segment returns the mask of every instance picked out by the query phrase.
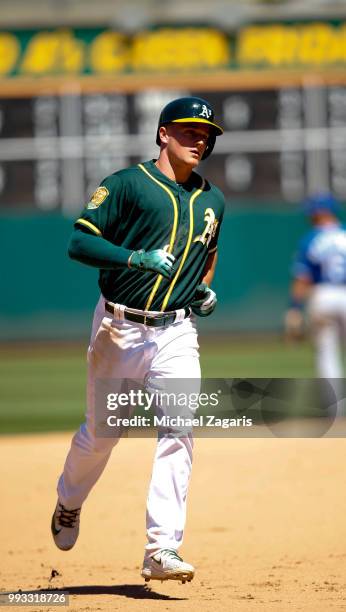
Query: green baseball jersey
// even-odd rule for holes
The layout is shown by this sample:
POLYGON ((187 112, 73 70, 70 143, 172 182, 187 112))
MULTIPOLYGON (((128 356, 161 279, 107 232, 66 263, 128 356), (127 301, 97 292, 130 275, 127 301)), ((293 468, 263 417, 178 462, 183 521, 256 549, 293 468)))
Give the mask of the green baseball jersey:
POLYGON ((76 225, 96 234, 116 245, 131 250, 143 250, 165 249, 176 257, 172 278, 168 280, 156 273, 127 268, 100 270, 99 285, 102 293, 107 300, 141 310, 167 311, 185 307, 191 303, 197 286, 201 281, 208 254, 215 251, 224 209, 224 196, 219 189, 193 171, 186 183, 179 184, 165 176, 155 165, 154 159, 117 172, 104 179, 77 220, 76 225))

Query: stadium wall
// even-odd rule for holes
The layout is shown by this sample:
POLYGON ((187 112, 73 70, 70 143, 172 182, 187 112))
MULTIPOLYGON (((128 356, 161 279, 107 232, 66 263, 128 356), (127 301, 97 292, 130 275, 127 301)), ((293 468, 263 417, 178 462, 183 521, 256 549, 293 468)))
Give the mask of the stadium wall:
MULTIPOLYGON (((88 337, 94 305, 98 298, 97 271, 69 260, 66 252, 73 221, 60 215, 52 214, 26 216, 13 214, 1 217, 0 232, 3 255, 0 264, 2 284, 0 311, 0 340, 80 339, 88 337)), ((233 202, 225 215, 219 243, 219 258, 217 271, 213 285, 218 295, 219 302, 214 316, 200 322, 201 329, 208 331, 238 332, 275 331, 281 328, 283 313, 286 307, 290 264, 297 241, 308 225, 300 211, 281 204, 267 209, 236 207, 233 202)))

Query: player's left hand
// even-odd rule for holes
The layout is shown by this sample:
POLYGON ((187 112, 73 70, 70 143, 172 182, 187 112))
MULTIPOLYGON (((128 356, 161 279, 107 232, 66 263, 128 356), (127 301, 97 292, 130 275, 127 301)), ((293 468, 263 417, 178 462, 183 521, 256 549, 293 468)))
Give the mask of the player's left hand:
POLYGON ((206 283, 201 283, 197 288, 195 294, 194 299, 190 305, 193 312, 198 316, 204 317, 209 315, 212 313, 216 306, 217 301, 216 294, 212 289, 210 289, 206 283))

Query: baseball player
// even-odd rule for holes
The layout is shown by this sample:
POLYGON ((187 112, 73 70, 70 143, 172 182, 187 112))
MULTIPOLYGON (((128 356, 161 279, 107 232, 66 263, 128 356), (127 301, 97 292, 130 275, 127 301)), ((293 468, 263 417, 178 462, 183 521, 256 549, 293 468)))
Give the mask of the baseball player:
POLYGON ((301 336, 304 322, 303 311, 304 304, 307 303, 307 313, 316 350, 316 369, 318 377, 329 379, 343 379, 342 348, 346 338, 346 229, 338 219, 339 204, 330 193, 320 193, 312 196, 305 202, 305 210, 312 224, 312 229, 302 238, 293 266, 293 280, 291 288, 291 303, 285 318, 286 333, 290 339, 301 336))
MULTIPOLYGON (((99 379, 139 379, 149 386, 151 379, 201 379, 195 316, 208 316, 216 306, 216 295, 209 287, 215 270, 217 242, 224 209, 224 197, 218 188, 194 172, 200 161, 207 158, 212 152, 216 139, 224 131, 215 123, 213 109, 207 101, 196 97, 185 97, 173 101, 164 107, 159 118, 156 141, 160 148, 159 158, 117 172, 103 180, 76 222, 69 248, 70 257, 80 262, 99 268, 100 298, 95 310, 88 356, 87 410, 86 420, 74 436, 57 489, 58 499, 51 526, 54 542, 62 550, 72 549, 78 537, 81 506, 106 466, 113 447, 121 436, 99 437, 95 434, 95 388, 99 379)), ((195 569, 177 554, 183 538, 186 509, 186 499, 191 469, 193 440, 190 431, 181 436, 172 436, 163 430, 159 433, 147 503, 147 541, 141 574, 147 581, 151 579, 191 581, 195 569)))

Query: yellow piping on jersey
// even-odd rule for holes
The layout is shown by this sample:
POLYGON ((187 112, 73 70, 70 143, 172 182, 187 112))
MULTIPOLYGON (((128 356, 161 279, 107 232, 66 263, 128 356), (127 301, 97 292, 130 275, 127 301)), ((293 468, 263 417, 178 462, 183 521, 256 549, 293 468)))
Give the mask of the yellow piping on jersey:
MULTIPOLYGON (((171 190, 152 175, 142 164, 138 164, 139 168, 144 172, 157 184, 163 189, 167 192, 173 204, 174 212, 174 216, 173 227, 170 240, 169 246, 167 250, 168 253, 172 253, 173 248, 177 230, 178 218, 178 206, 175 198, 171 190)), ((153 287, 145 306, 145 310, 149 310, 152 303, 164 276, 159 275, 153 287)))
POLYGON ((80 218, 74 223, 78 223, 84 225, 100 236, 102 235, 102 232, 94 225, 90 222, 82 218, 80 218))
POLYGON ((182 258, 178 269, 171 283, 167 293, 165 297, 161 307, 161 311, 164 311, 167 305, 175 285, 177 281, 182 269, 188 254, 192 241, 193 232, 194 228, 193 209, 193 205, 196 198, 203 192, 205 185, 205 180, 203 180, 202 184, 200 189, 195 192, 190 199, 189 205, 190 225, 188 238, 182 258))

